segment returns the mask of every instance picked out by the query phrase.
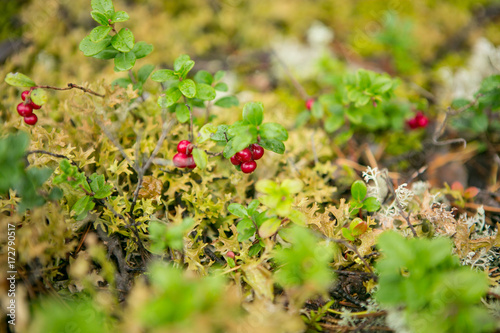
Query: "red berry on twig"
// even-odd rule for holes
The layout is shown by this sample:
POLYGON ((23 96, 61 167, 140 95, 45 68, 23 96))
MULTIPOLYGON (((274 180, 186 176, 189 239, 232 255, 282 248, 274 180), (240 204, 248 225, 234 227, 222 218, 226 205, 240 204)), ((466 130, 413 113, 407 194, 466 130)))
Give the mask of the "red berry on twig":
POLYGON ((247 148, 246 148, 241 151, 237 153, 236 154, 237 158, 242 162, 247 162, 252 161, 252 155, 251 151, 247 148))
POLYGON ((38 119, 36 115, 37 114, 31 114, 24 117, 24 119, 25 123, 29 125, 34 125, 36 124, 38 119))
POLYGON ((264 154, 264 149, 260 146, 257 144, 252 144, 250 147, 250 149, 252 153, 253 160, 259 160, 264 154))
POLYGON ((17 106, 17 110, 18 114, 24 117, 31 115, 33 112, 33 110, 30 104, 25 105, 24 103, 19 103, 17 106))
POLYGON ((183 140, 178 143, 177 150, 180 153, 184 153, 182 154, 190 155, 193 149, 193 146, 190 141, 186 140, 183 140))
POLYGON ((257 165, 255 161, 249 161, 241 164, 241 171, 244 173, 251 173, 256 169, 257 165))
POLYGON ((305 104, 305 105, 307 109, 308 110, 310 111, 311 110, 313 105, 315 101, 315 100, 311 98, 312 99, 308 99, 305 104))
POLYGON ((174 155, 173 159, 173 163, 176 167, 183 168, 195 168, 196 166, 195 161, 194 163, 194 159, 190 154, 189 156, 183 153, 178 153, 174 155))
POLYGON ((241 161, 236 157, 238 156, 234 155, 230 158, 231 163, 234 165, 240 165, 241 163, 241 161))
POLYGON ((30 92, 28 89, 27 91, 23 91, 21 95, 22 100, 25 101, 30 92))

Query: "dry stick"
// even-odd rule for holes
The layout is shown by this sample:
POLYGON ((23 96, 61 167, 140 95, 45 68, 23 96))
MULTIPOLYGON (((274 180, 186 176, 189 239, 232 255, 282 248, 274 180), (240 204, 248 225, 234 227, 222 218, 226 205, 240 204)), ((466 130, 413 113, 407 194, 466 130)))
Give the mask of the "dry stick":
POLYGON ((410 213, 406 213, 403 208, 398 198, 393 185, 388 176, 387 171, 386 169, 383 174, 384 179, 388 188, 391 192, 393 196, 400 213, 406 221, 412 232, 415 238, 419 238, 418 237, 417 233, 410 219, 410 213))
POLYGON ((32 89, 40 88, 43 89, 47 89, 58 90, 63 91, 61 90, 79 89, 87 93, 103 98, 106 96, 93 91, 89 89, 72 83, 68 83, 67 86, 69 87, 65 88, 61 88, 45 85, 43 85, 32 87, 32 89))

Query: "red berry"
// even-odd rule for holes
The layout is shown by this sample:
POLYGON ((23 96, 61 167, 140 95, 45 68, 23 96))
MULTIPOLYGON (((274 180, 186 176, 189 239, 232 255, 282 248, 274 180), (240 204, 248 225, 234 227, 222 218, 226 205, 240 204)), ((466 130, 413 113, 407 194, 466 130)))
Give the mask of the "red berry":
POLYGON ((178 153, 174 155, 173 159, 173 163, 176 167, 183 168, 192 168, 196 167, 196 165, 194 161, 194 159, 191 155, 189 156, 183 153, 178 153))
POLYGON ((415 129, 419 127, 418 122, 417 124, 417 119, 415 118, 411 118, 411 119, 407 121, 408 126, 412 129, 415 129))
POLYGON ((418 126, 424 128, 428 125, 429 121, 427 117, 423 116, 421 117, 420 117, 416 119, 418 126))
POLYGON ((237 158, 242 162, 247 162, 252 161, 252 155, 251 151, 247 148, 246 148, 241 151, 237 153, 236 154, 237 158))
POLYGON ((250 147, 250 149, 252 153, 253 160, 259 160, 264 154, 264 149, 260 146, 257 144, 252 144, 250 147))
POLYGON ((232 251, 228 251, 226 254, 226 256, 231 258, 234 259, 235 257, 235 253, 232 251))
POLYGON ((36 104, 32 101, 31 101, 28 103, 32 108, 33 109, 37 110, 41 108, 41 106, 36 104))
POLYGON ((21 103, 17 105, 17 112, 23 117, 25 117, 30 115, 34 112, 33 111, 32 107, 28 104, 21 103))
POLYGON ((231 163, 234 165, 240 165, 241 163, 241 161, 236 157, 238 156, 234 155, 230 158, 231 163))
POLYGON ((190 141, 186 140, 183 140, 178 143, 177 150, 178 152, 183 154, 190 155, 193 149, 193 146, 190 141))
POLYGON ((307 109, 307 110, 311 110, 313 105, 315 101, 315 100, 311 98, 312 99, 308 99, 305 104, 305 105, 307 109))
POLYGON ((241 171, 244 173, 251 173, 256 169, 257 165, 255 161, 249 161, 241 164, 241 171))
POLYGON ((23 91, 21 95, 22 100, 25 101, 26 99, 26 98, 30 92, 28 89, 27 91, 23 91))
POLYGON ((32 113, 32 114, 25 116, 24 119, 25 123, 29 125, 34 125, 36 124, 38 119, 36 115, 32 113))

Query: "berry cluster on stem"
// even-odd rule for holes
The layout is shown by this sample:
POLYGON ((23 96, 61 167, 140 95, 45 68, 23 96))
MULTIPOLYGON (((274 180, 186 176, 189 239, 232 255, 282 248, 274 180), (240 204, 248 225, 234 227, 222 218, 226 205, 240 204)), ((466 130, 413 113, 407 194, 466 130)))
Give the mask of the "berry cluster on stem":
POLYGON ((194 147, 189 140, 183 140, 178 143, 177 148, 178 153, 173 157, 173 163, 176 167, 183 168, 188 168, 193 169, 197 166, 191 153, 194 147))
POLYGON ((30 98, 31 90, 27 90, 22 92, 21 97, 23 101, 17 105, 17 110, 18 114, 24 118, 24 122, 29 125, 34 125, 38 122, 38 117, 33 112, 33 110, 37 110, 41 108, 41 106, 34 103, 30 98))
POLYGON ((420 111, 418 111, 415 116, 407 121, 407 123, 410 128, 411 129, 424 128, 428 125, 429 121, 429 119, 420 111))
POLYGON ((236 166, 240 166, 242 173, 252 173, 256 169, 257 165, 255 161, 260 159, 264 154, 264 149, 257 144, 251 144, 249 147, 242 150, 230 158, 231 163, 236 166))

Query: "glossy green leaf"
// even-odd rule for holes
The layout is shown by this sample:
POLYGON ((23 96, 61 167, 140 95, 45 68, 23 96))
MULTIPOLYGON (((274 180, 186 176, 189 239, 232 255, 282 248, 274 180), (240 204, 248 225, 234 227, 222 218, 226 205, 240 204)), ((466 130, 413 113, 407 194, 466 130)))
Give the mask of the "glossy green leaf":
POLYGON ((186 63, 186 62, 190 61, 190 59, 189 55, 183 54, 184 55, 180 55, 174 62, 174 71, 176 72, 180 72, 183 67, 186 63))
POLYGON ((131 52, 135 53, 137 59, 139 59, 143 58, 152 52, 154 49, 153 45, 147 43, 143 41, 142 41, 135 43, 135 45, 133 47, 131 52))
POLYGON ((216 95, 214 88, 207 84, 200 83, 196 83, 196 98, 206 101, 210 101, 214 99, 215 99, 216 95))
POLYGON ((164 82, 172 80, 178 80, 179 78, 174 72, 174 71, 167 69, 162 69, 154 72, 151 77, 152 80, 158 82, 164 82))
POLYGON ((261 124, 263 120, 263 114, 264 110, 263 105, 261 102, 249 102, 244 105, 243 112, 243 119, 249 123, 257 126, 261 124))
POLYGON ((188 79, 181 81, 179 84, 179 89, 184 96, 188 98, 192 98, 195 97, 196 93, 196 86, 193 80, 189 79, 188 79))
POLYGON ((227 132, 229 128, 229 126, 227 125, 219 125, 217 128, 217 130, 214 135, 211 136, 211 139, 214 141, 222 142, 226 142, 227 136, 227 132))
POLYGON ((216 133, 218 129, 217 126, 214 125, 210 123, 206 124, 199 130, 199 136, 197 140, 198 143, 202 143, 209 139, 216 133))
POLYGON ((180 123, 185 123, 189 121, 190 120, 190 116, 188 107, 186 105, 182 103, 177 103, 175 111, 177 119, 180 123))
POLYGON ((92 30, 89 36, 90 36, 91 41, 96 42, 98 42, 104 39, 109 33, 112 29, 111 27, 107 26, 98 26, 92 30))
POLYGON ((369 212, 374 212, 380 209, 381 205, 377 198, 373 197, 368 197, 363 203, 363 208, 367 210, 369 212))
POLYGON ((215 101, 214 105, 220 107, 224 108, 228 108, 239 105, 239 103, 238 99, 234 96, 227 96, 221 98, 216 101, 215 101))
POLYGON ((119 22, 123 22, 128 20, 129 19, 129 15, 126 12, 122 11, 117 11, 119 12, 115 12, 112 18, 112 22, 114 23, 119 22))
MULTIPOLYGON (((111 42, 114 48, 120 51, 125 53, 129 52, 133 49, 135 40, 134 37, 133 33, 127 28, 122 28, 117 34, 112 37, 111 42)), ((135 59, 135 54, 134 57, 135 59)))
POLYGON ((280 124, 276 123, 263 123, 259 128, 259 133, 261 137, 261 138, 268 139, 272 139, 282 141, 286 141, 288 138, 288 133, 286 129, 280 124))
POLYGON ((166 108, 172 105, 177 102, 182 95, 182 94, 178 88, 174 87, 172 87, 166 91, 164 95, 160 96, 158 99, 158 105, 162 108, 166 108))
POLYGON ((356 180, 352 185, 351 188, 351 194, 353 199, 359 202, 363 201, 366 196, 367 192, 367 188, 364 182, 360 180, 356 180))
POLYGON ((214 89, 217 91, 223 92, 227 92, 228 91, 228 87, 226 83, 220 82, 218 83, 214 86, 214 89))
POLYGON ((132 52, 129 52, 125 53, 120 53, 115 57, 114 62, 115 66, 118 71, 126 71, 130 69, 135 65, 136 59, 135 54, 132 52))
POLYGON ((91 0, 91 6, 93 10, 101 13, 111 18, 113 16, 114 12, 114 7, 112 1, 113 0, 91 0))
POLYGON ((36 86, 36 83, 31 79, 27 76, 21 73, 8 73, 6 76, 5 81, 7 84, 18 87, 31 87, 36 86))
POLYGON ((285 145, 280 141, 273 139, 262 139, 259 143, 259 145, 263 147, 263 148, 279 154, 284 154, 285 150, 285 145))
POLYGON ((194 148, 192 153, 194 160, 198 168, 203 169, 205 169, 208 163, 208 157, 204 150, 198 148, 194 148))
POLYGON ((204 84, 211 85, 213 82, 213 77, 208 71, 204 70, 199 70, 194 77, 194 81, 198 83, 202 83, 204 84))
POLYGON ((91 36, 87 36, 80 42, 79 47, 79 49, 83 52, 85 56, 93 56, 99 53, 105 49, 110 43, 111 39, 111 36, 108 36, 98 42, 93 42, 90 37, 91 36))
POLYGON ((91 13, 91 17, 98 23, 103 26, 108 26, 109 24, 108 18, 103 14, 97 11, 92 11, 91 13))
POLYGON ((243 205, 236 203, 231 203, 228 207, 228 211, 232 214, 237 216, 241 218, 247 217, 248 215, 247 211, 244 207, 243 205))

